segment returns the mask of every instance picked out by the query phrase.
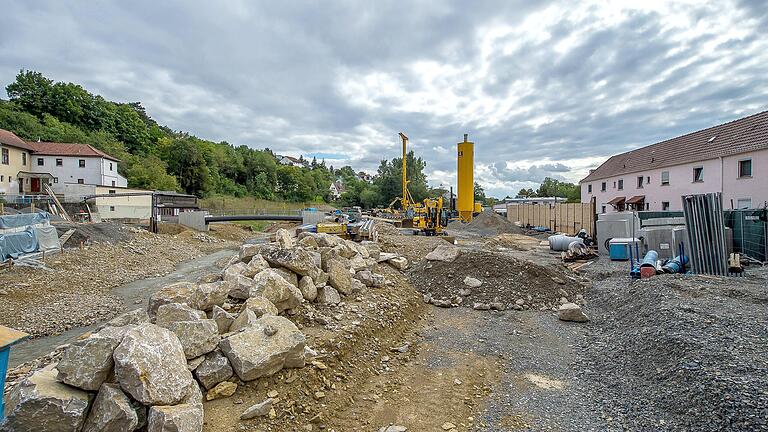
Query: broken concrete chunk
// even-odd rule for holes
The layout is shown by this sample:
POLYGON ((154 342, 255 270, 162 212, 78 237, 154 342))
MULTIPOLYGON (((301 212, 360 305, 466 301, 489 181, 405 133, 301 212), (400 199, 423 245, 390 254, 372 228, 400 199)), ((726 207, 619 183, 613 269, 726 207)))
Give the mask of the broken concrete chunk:
POLYGON ((481 286, 482 285, 482 281, 473 277, 467 276, 463 281, 463 283, 467 286, 471 288, 477 288, 481 286))
POLYGON ((341 302, 341 298, 337 290, 330 286, 326 286, 318 289, 318 293, 316 298, 316 302, 322 304, 337 304, 341 302))
POLYGON ((211 313, 211 317, 216 323, 218 328, 219 334, 223 334, 229 332, 229 328, 236 317, 218 306, 214 306, 211 313))
POLYGON ((301 292, 304 299, 310 302, 314 301, 317 296, 317 289, 314 282, 312 278, 308 276, 303 276, 299 282, 299 288, 301 292))
POLYGON ((85 420, 90 400, 90 394, 84 391, 61 383, 56 380, 57 371, 53 369, 42 369, 22 381, 10 392, 6 409, 7 418, 4 424, 0 425, 0 430, 19 432, 45 432, 80 431, 85 420))
POLYGON ((268 415, 272 408, 273 401, 272 397, 265 400, 248 408, 241 414, 240 419, 245 420, 268 415))
POLYGON ((57 367, 58 371, 57 379, 62 382, 89 391, 97 391, 112 373, 114 365, 113 352, 122 340, 122 337, 112 336, 105 330, 104 336, 97 333, 85 339, 75 341, 64 350, 63 355, 57 367))
POLYGON ((189 305, 196 309, 204 311, 209 311, 215 306, 221 306, 227 299, 230 285, 225 283, 221 281, 210 283, 205 283, 197 285, 193 292, 189 305))
POLYGON ((201 432, 203 427, 203 409, 202 405, 188 404, 180 404, 172 406, 154 406, 150 407, 148 417, 148 425, 147 432, 201 432))
POLYGON ((100 388, 87 417, 83 428, 83 432, 116 432, 133 431, 139 427, 139 419, 135 408, 129 399, 117 384, 103 384, 100 388))
POLYGON ((199 365, 195 371, 195 375, 200 383, 204 386, 205 389, 209 389, 224 381, 228 380, 232 376, 234 372, 227 357, 219 350, 215 350, 205 356, 205 360, 199 365))
POLYGON ((211 319, 205 319, 194 321, 180 321, 172 324, 169 328, 178 338, 182 346, 187 359, 195 358, 213 351, 218 345, 220 338, 217 325, 215 321, 211 319))
POLYGON ((574 303, 565 303, 560 306, 558 310, 558 318, 563 321, 584 322, 590 321, 589 320, 588 316, 582 311, 581 307, 574 303))
POLYGON ((229 360, 236 374, 244 381, 250 381, 263 376, 270 376, 285 367, 289 368, 304 367, 304 355, 305 337, 291 321, 279 316, 264 316, 248 329, 222 340, 219 345, 223 353, 229 360))
POLYGON ((171 331, 152 324, 143 324, 128 332, 114 352, 115 372, 122 389, 144 405, 170 405, 178 403, 188 394, 189 387, 195 384, 191 374, 187 368, 186 357, 180 341, 171 331))
POLYGON ((189 304, 193 292, 195 288, 195 284, 190 282, 178 282, 164 287, 152 294, 149 299, 148 311, 149 317, 154 317, 159 307, 164 304, 174 303, 189 304))
POLYGON ((156 312, 155 324, 164 328, 168 328, 173 324, 180 321, 193 321, 205 319, 206 315, 203 311, 195 309, 185 304, 175 303, 168 303, 160 306, 156 312))
POLYGON ((454 245, 446 244, 441 244, 436 247, 433 251, 426 255, 426 259, 430 261, 453 262, 457 259, 460 254, 460 249, 454 245))

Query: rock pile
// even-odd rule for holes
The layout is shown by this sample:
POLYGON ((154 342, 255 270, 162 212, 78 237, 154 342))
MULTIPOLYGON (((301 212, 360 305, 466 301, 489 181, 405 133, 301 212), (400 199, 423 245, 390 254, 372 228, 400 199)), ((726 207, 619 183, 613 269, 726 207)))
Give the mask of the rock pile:
MULTIPOLYGON (((383 276, 372 271, 380 255, 378 244, 367 242, 359 244, 326 234, 303 233, 295 240, 287 230, 278 230, 275 243, 260 245, 244 244, 218 277, 207 276, 198 283, 181 282, 166 286, 151 295, 147 311, 133 311, 117 318, 98 331, 66 347, 57 366, 38 371, 21 382, 10 393, 6 422, 0 425, 0 431, 132 431, 136 430, 192 432, 203 430, 203 392, 207 400, 231 396, 242 382, 272 375, 284 368, 300 368, 316 354, 306 345, 305 336, 287 316, 292 316, 303 302, 339 303, 343 297, 386 282, 383 276)), ((243 418, 251 418, 266 410, 252 409, 243 418)))

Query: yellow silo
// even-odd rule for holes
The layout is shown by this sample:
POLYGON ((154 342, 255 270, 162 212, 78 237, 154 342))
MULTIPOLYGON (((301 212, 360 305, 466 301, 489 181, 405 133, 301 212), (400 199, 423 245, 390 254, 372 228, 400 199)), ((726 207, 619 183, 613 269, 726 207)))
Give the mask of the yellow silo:
POLYGON ((473 171, 474 143, 467 140, 469 134, 464 134, 464 141, 458 144, 458 166, 457 209, 460 219, 467 222, 472 220, 474 209, 474 180, 473 171))

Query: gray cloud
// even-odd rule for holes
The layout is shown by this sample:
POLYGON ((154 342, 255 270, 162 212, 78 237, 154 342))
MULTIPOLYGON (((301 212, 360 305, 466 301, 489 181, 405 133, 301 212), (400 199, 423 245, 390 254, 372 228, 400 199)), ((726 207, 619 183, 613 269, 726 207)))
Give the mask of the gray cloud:
POLYGON ((8 2, 3 5, 5 21, 0 28, 0 83, 9 83, 20 68, 35 69, 56 80, 73 81, 108 98, 121 101, 141 101, 160 123, 207 138, 294 154, 325 153, 345 155, 333 164, 352 163, 356 168, 374 171, 381 159, 398 156, 397 131, 407 131, 413 147, 427 162, 429 176, 436 184, 455 182, 455 144, 466 131, 476 143, 477 178, 491 194, 502 196, 549 176, 576 182, 587 170, 612 154, 722 122, 765 109, 768 98, 768 41, 761 36, 768 25, 768 14, 762 1, 680 2, 638 8, 602 2, 455 1, 388 2, 225 2, 184 1, 158 2, 8 2))

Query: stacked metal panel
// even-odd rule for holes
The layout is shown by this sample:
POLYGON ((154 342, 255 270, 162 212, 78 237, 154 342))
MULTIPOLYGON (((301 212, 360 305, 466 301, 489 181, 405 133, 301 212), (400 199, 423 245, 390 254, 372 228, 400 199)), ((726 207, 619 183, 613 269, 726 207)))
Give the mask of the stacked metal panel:
POLYGON ((685 252, 690 257, 692 272, 699 274, 709 274, 726 276, 728 272, 726 239, 725 235, 721 192, 682 196, 682 202, 690 249, 685 252))

